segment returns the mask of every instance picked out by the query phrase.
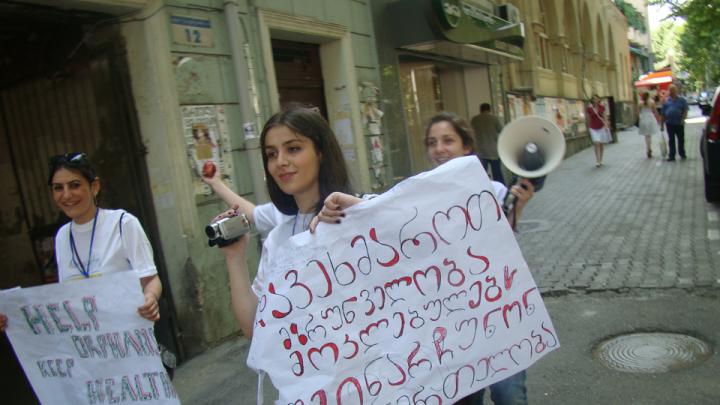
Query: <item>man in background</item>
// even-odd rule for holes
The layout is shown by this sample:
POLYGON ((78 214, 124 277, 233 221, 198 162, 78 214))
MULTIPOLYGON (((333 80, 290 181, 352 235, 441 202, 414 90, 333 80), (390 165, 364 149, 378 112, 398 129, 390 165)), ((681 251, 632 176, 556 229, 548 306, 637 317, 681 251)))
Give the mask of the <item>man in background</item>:
POLYGON ((688 111, 688 105, 686 100, 678 95, 678 90, 676 85, 672 84, 668 87, 669 95, 663 104, 661 118, 665 125, 668 136, 669 146, 669 152, 667 161, 675 161, 676 149, 676 137, 677 139, 677 148, 680 158, 684 160, 687 158, 684 139, 684 124, 688 111))
POLYGON ((492 179, 501 183, 505 184, 502 172, 502 168, 497 149, 497 143, 498 137, 503 127, 498 118, 492 114, 490 104, 484 102, 480 107, 480 114, 475 116, 471 120, 471 125, 475 134, 475 138, 476 152, 486 170, 489 174, 488 165, 492 171, 492 179))

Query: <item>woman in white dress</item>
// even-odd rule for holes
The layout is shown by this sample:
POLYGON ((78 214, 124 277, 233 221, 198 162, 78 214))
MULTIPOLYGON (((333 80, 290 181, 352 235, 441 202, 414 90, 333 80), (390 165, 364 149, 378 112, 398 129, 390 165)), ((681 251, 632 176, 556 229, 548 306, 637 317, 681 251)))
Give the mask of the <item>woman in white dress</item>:
POLYGON ((664 143, 664 139, 661 135, 655 102, 650 98, 648 92, 643 92, 641 95, 641 101, 639 107, 639 121, 638 126, 639 130, 639 134, 645 137, 646 151, 647 158, 652 158, 652 150, 651 145, 653 136, 659 136, 660 140, 660 147, 661 153, 664 157, 666 152, 666 148, 663 148, 664 143))

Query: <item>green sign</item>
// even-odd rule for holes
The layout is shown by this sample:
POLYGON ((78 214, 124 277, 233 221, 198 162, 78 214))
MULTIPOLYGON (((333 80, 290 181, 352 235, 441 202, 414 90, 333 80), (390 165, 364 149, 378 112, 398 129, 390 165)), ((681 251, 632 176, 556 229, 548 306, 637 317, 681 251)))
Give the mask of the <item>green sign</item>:
POLYGON ((524 28, 522 24, 512 24, 494 15, 493 4, 488 0, 431 0, 436 16, 436 23, 444 36, 451 41, 463 44, 471 44, 486 43, 490 41, 501 41, 522 47, 524 39, 524 28))
POLYGON ((491 28, 502 25, 504 21, 494 16, 493 9, 493 4, 486 0, 435 0, 434 3, 436 10, 446 28, 457 28, 461 23, 464 17, 468 19, 472 22, 486 28, 491 28))

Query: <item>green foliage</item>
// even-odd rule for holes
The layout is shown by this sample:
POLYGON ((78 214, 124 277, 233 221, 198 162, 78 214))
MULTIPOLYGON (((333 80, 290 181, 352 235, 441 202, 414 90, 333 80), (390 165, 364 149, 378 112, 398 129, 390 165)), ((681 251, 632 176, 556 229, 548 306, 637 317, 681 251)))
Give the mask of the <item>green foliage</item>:
POLYGON ((720 0, 652 0, 650 4, 670 6, 671 16, 681 18, 685 20, 684 28, 679 35, 679 43, 682 50, 683 57, 678 59, 679 66, 688 72, 692 80, 707 87, 720 82, 720 22, 720 0))
POLYGON ((671 20, 664 20, 652 33, 651 38, 656 70, 678 62, 683 60, 683 54, 680 42, 680 39, 684 30, 684 24, 678 24, 671 20))
POLYGON ((635 28, 643 33, 647 33, 647 28, 645 20, 643 16, 632 4, 628 3, 624 0, 613 0, 618 8, 626 18, 629 26, 635 28))

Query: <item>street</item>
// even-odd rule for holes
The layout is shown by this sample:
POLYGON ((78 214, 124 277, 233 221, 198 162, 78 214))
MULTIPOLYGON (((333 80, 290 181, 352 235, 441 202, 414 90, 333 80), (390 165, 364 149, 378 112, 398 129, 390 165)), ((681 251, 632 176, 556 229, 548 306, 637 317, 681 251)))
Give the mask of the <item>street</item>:
MULTIPOLYGON (((607 368, 593 358, 593 348, 605 338, 632 332, 669 332, 686 334, 702 340, 713 348, 720 340, 720 269, 717 263, 720 256, 720 207, 704 202, 702 176, 698 145, 702 120, 694 106, 685 129, 688 160, 665 162, 660 158, 656 137, 653 141, 654 158, 645 158, 644 141, 633 128, 618 134, 618 143, 606 146, 605 167, 595 168, 592 148, 588 148, 564 161, 559 168, 549 175, 544 187, 527 206, 520 225, 519 243, 555 325, 562 347, 529 369, 527 385, 530 404, 707 404, 720 402, 718 379, 720 360, 716 354, 690 368, 655 374, 622 372, 607 368)), ((251 404, 256 402, 256 376, 244 365, 248 342, 243 338, 227 342, 183 364, 176 372, 175 385, 183 402, 188 404, 215 403, 251 404)), ((270 382, 266 380, 265 401, 274 400, 270 382)), ((659 356, 673 353, 653 353, 659 356)))
POLYGON ((656 374, 632 373, 611 370, 593 359, 593 347, 604 338, 632 332, 676 332, 696 337, 714 346, 720 341, 719 325, 720 243, 719 207, 704 202, 701 162, 698 149, 702 118, 694 107, 686 125, 687 161, 665 162, 659 158, 657 139, 653 141, 654 157, 648 160, 644 153, 644 139, 633 130, 620 133, 618 142, 606 148, 604 167, 595 168, 593 152, 590 148, 568 159, 548 177, 545 188, 538 193, 525 212, 520 241, 523 252, 536 281, 544 292, 544 299, 558 332, 562 348, 530 368, 528 374, 529 401, 534 404, 712 404, 720 400, 717 377, 720 367, 717 355, 693 368, 656 374))

